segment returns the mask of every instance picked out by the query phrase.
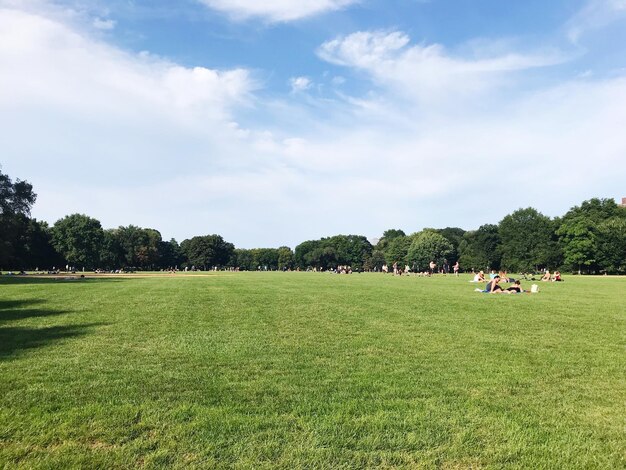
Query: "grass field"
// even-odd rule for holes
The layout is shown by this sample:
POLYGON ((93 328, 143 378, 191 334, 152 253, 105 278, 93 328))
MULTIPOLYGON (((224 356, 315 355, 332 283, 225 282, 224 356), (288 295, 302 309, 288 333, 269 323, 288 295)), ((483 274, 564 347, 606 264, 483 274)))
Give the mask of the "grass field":
POLYGON ((570 277, 562 284, 542 284, 539 295, 491 295, 475 293, 467 277, 409 278, 367 274, 346 276, 306 273, 217 273, 209 276, 129 277, 60 281, 32 278, 0 278, 0 468, 129 468, 133 467, 224 468, 624 468, 626 464, 626 278, 570 277))

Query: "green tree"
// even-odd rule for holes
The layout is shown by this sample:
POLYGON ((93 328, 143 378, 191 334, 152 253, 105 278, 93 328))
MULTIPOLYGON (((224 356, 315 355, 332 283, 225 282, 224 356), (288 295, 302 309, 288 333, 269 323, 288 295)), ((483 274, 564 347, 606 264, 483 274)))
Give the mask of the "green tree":
POLYGON ((129 267, 145 269, 152 268, 157 264, 159 257, 159 245, 162 241, 160 233, 153 229, 147 229, 131 225, 125 227, 120 227, 114 230, 113 234, 117 239, 119 244, 122 249, 124 264, 129 267))
POLYGON ((623 212, 613 199, 604 199, 594 198, 572 208, 564 215, 556 232, 564 255, 564 263, 570 269, 589 273, 598 272, 601 268, 599 257, 599 228, 602 223, 614 217, 620 217, 623 212))
POLYGON ((452 244, 443 236, 432 230, 425 230, 411 237, 412 241, 407 253, 407 262, 412 266, 416 266, 417 270, 426 269, 432 260, 439 266, 443 265, 444 260, 449 260, 454 249, 452 244))
POLYGON ((234 252, 234 244, 225 241, 220 235, 214 234, 205 236, 197 236, 182 242, 181 249, 187 259, 188 265, 197 267, 201 267, 205 270, 214 267, 219 267, 226 266, 230 260, 234 252))
POLYGON ((455 261, 459 259, 459 245, 463 239, 464 233, 465 235, 465 230, 457 227, 447 227, 443 229, 439 229, 433 230, 438 233, 447 239, 453 247, 448 259, 448 261, 455 261))
POLYGON ((355 235, 338 235, 328 238, 321 239, 322 245, 326 248, 332 248, 335 254, 335 258, 337 265, 349 265, 355 270, 361 270, 363 267, 363 262, 372 252, 372 246, 365 236, 355 235))
POLYGON ((173 237, 171 240, 158 242, 158 264, 159 268, 166 269, 178 267, 184 262, 184 256, 177 241, 173 237))
POLYGON ((397 238, 402 237, 406 237, 405 232, 399 229, 387 229, 383 234, 376 246, 376 249, 380 251, 385 252, 391 241, 397 238))
POLYGON ((501 242, 500 249, 502 256, 501 262, 503 267, 509 270, 528 271, 533 271, 541 267, 546 267, 550 259, 550 254, 557 244, 553 240, 554 227, 550 218, 540 213, 533 208, 526 208, 517 210, 503 218, 499 225, 499 233, 501 242))
POLYGON ((385 258, 387 262, 387 264, 392 265, 394 263, 406 263, 408 251, 412 241, 411 237, 403 236, 399 236, 392 239, 388 244, 384 251, 385 258))
POLYGON ((378 250, 374 250, 365 260, 363 268, 366 271, 376 271, 380 272, 383 266, 386 262, 385 256, 383 252, 378 250))
POLYGON ((464 234, 462 239, 459 243, 459 262, 462 269, 466 271, 470 270, 496 269, 500 269, 500 254, 498 249, 500 244, 500 238, 498 230, 498 226, 491 224, 486 224, 473 231, 469 231, 464 234))
POLYGON ((23 257, 24 253, 23 238, 28 230, 30 210, 36 199, 36 195, 33 191, 32 185, 19 179, 13 182, 9 176, 4 174, 0 170, 0 266, 8 268, 20 268, 25 261, 23 257))
POLYGON ((120 268, 126 264, 125 262, 124 251, 116 234, 117 229, 109 229, 104 231, 100 252, 100 266, 108 270, 116 269, 120 268))
POLYGON ((104 238, 104 232, 99 221, 95 219, 82 214, 72 214, 61 219, 56 222, 52 230, 52 243, 57 252, 62 255, 66 262, 78 268, 84 267, 88 269, 98 267, 100 263, 100 255, 104 238))
POLYGON ((321 247, 321 240, 308 240, 297 245, 294 251, 294 259, 297 267, 301 269, 305 269, 309 267, 313 267, 317 265, 312 264, 313 252, 321 247))
POLYGON ((282 270, 283 269, 293 269, 295 265, 294 252, 289 247, 283 246, 278 248, 278 268, 282 270))
POLYGON ((626 216, 619 217, 613 217, 601 223, 598 227, 597 239, 598 257, 597 255, 598 263, 606 272, 614 274, 622 274, 626 273, 626 216))

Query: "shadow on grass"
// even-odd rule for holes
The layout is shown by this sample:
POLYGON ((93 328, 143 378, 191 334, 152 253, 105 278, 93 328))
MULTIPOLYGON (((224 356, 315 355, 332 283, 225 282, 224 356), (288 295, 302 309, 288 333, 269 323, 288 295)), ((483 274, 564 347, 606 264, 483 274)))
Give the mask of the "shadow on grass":
POLYGON ((50 310, 35 308, 23 308, 43 303, 44 301, 40 299, 22 299, 20 300, 0 300, 0 324, 13 320, 20 320, 28 318, 46 317, 59 315, 69 313, 68 311, 54 310, 50 310))
POLYGON ((42 328, 4 327, 0 327, 0 360, 8 359, 21 353, 30 350, 46 346, 52 343, 67 339, 83 336, 91 332, 94 328, 104 325, 103 323, 92 323, 67 326, 57 326, 42 328))
POLYGON ((122 282, 133 278, 111 277, 106 277, 102 276, 98 277, 90 277, 86 274, 84 278, 80 278, 80 274, 70 274, 66 275, 59 275, 55 277, 32 275, 21 276, 21 275, 10 276, 4 275, 0 276, 0 285, 33 284, 54 284, 58 285, 65 284, 82 284, 86 283, 90 284, 97 283, 101 283, 122 282))
POLYGON ((85 335, 98 326, 104 325, 100 323, 61 326, 55 326, 39 328, 3 326, 6 322, 17 321, 29 318, 38 318, 55 316, 70 313, 69 311, 35 308, 28 308, 46 302, 41 299, 4 300, 0 301, 0 361, 25 351, 45 346, 53 342, 85 335))

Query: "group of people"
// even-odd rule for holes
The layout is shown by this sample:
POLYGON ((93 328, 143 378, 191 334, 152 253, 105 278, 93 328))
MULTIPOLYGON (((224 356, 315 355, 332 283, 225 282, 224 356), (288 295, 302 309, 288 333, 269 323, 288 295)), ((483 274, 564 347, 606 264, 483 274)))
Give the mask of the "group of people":
POLYGON ((497 274, 488 282, 484 290, 476 289, 479 291, 486 293, 495 293, 510 294, 521 293, 526 292, 522 289, 520 280, 513 280, 511 286, 505 289, 499 284, 504 280, 497 274))
MULTIPOLYGON (((397 262, 393 263, 391 272, 395 275, 401 276, 402 275, 408 275, 412 273, 418 276, 431 276, 437 273, 446 274, 450 273, 450 267, 446 259, 441 267, 438 271, 437 265, 433 260, 429 264, 429 269, 421 272, 415 264, 412 269, 407 263, 403 269, 397 262)), ((459 276, 460 266, 458 260, 452 268, 455 275, 459 276)), ((387 264, 383 264, 381 270, 384 273, 389 273, 390 270, 387 264)))
POLYGON ((563 281, 561 274, 559 271, 555 271, 552 275, 548 269, 547 268, 544 274, 541 279, 541 281, 546 282, 559 282, 563 281))

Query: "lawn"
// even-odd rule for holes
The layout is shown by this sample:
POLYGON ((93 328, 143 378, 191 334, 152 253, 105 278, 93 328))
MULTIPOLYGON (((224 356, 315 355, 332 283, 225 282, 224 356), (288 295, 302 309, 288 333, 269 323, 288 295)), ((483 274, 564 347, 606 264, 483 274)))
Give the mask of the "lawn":
POLYGON ((402 278, 377 274, 336 275, 317 273, 219 273, 197 276, 114 277, 68 281, 1 277, 0 282, 0 468, 370 468, 624 468, 626 464, 626 353, 626 277, 566 277, 566 283, 542 284, 539 295, 492 295, 476 293, 468 277, 402 278))

